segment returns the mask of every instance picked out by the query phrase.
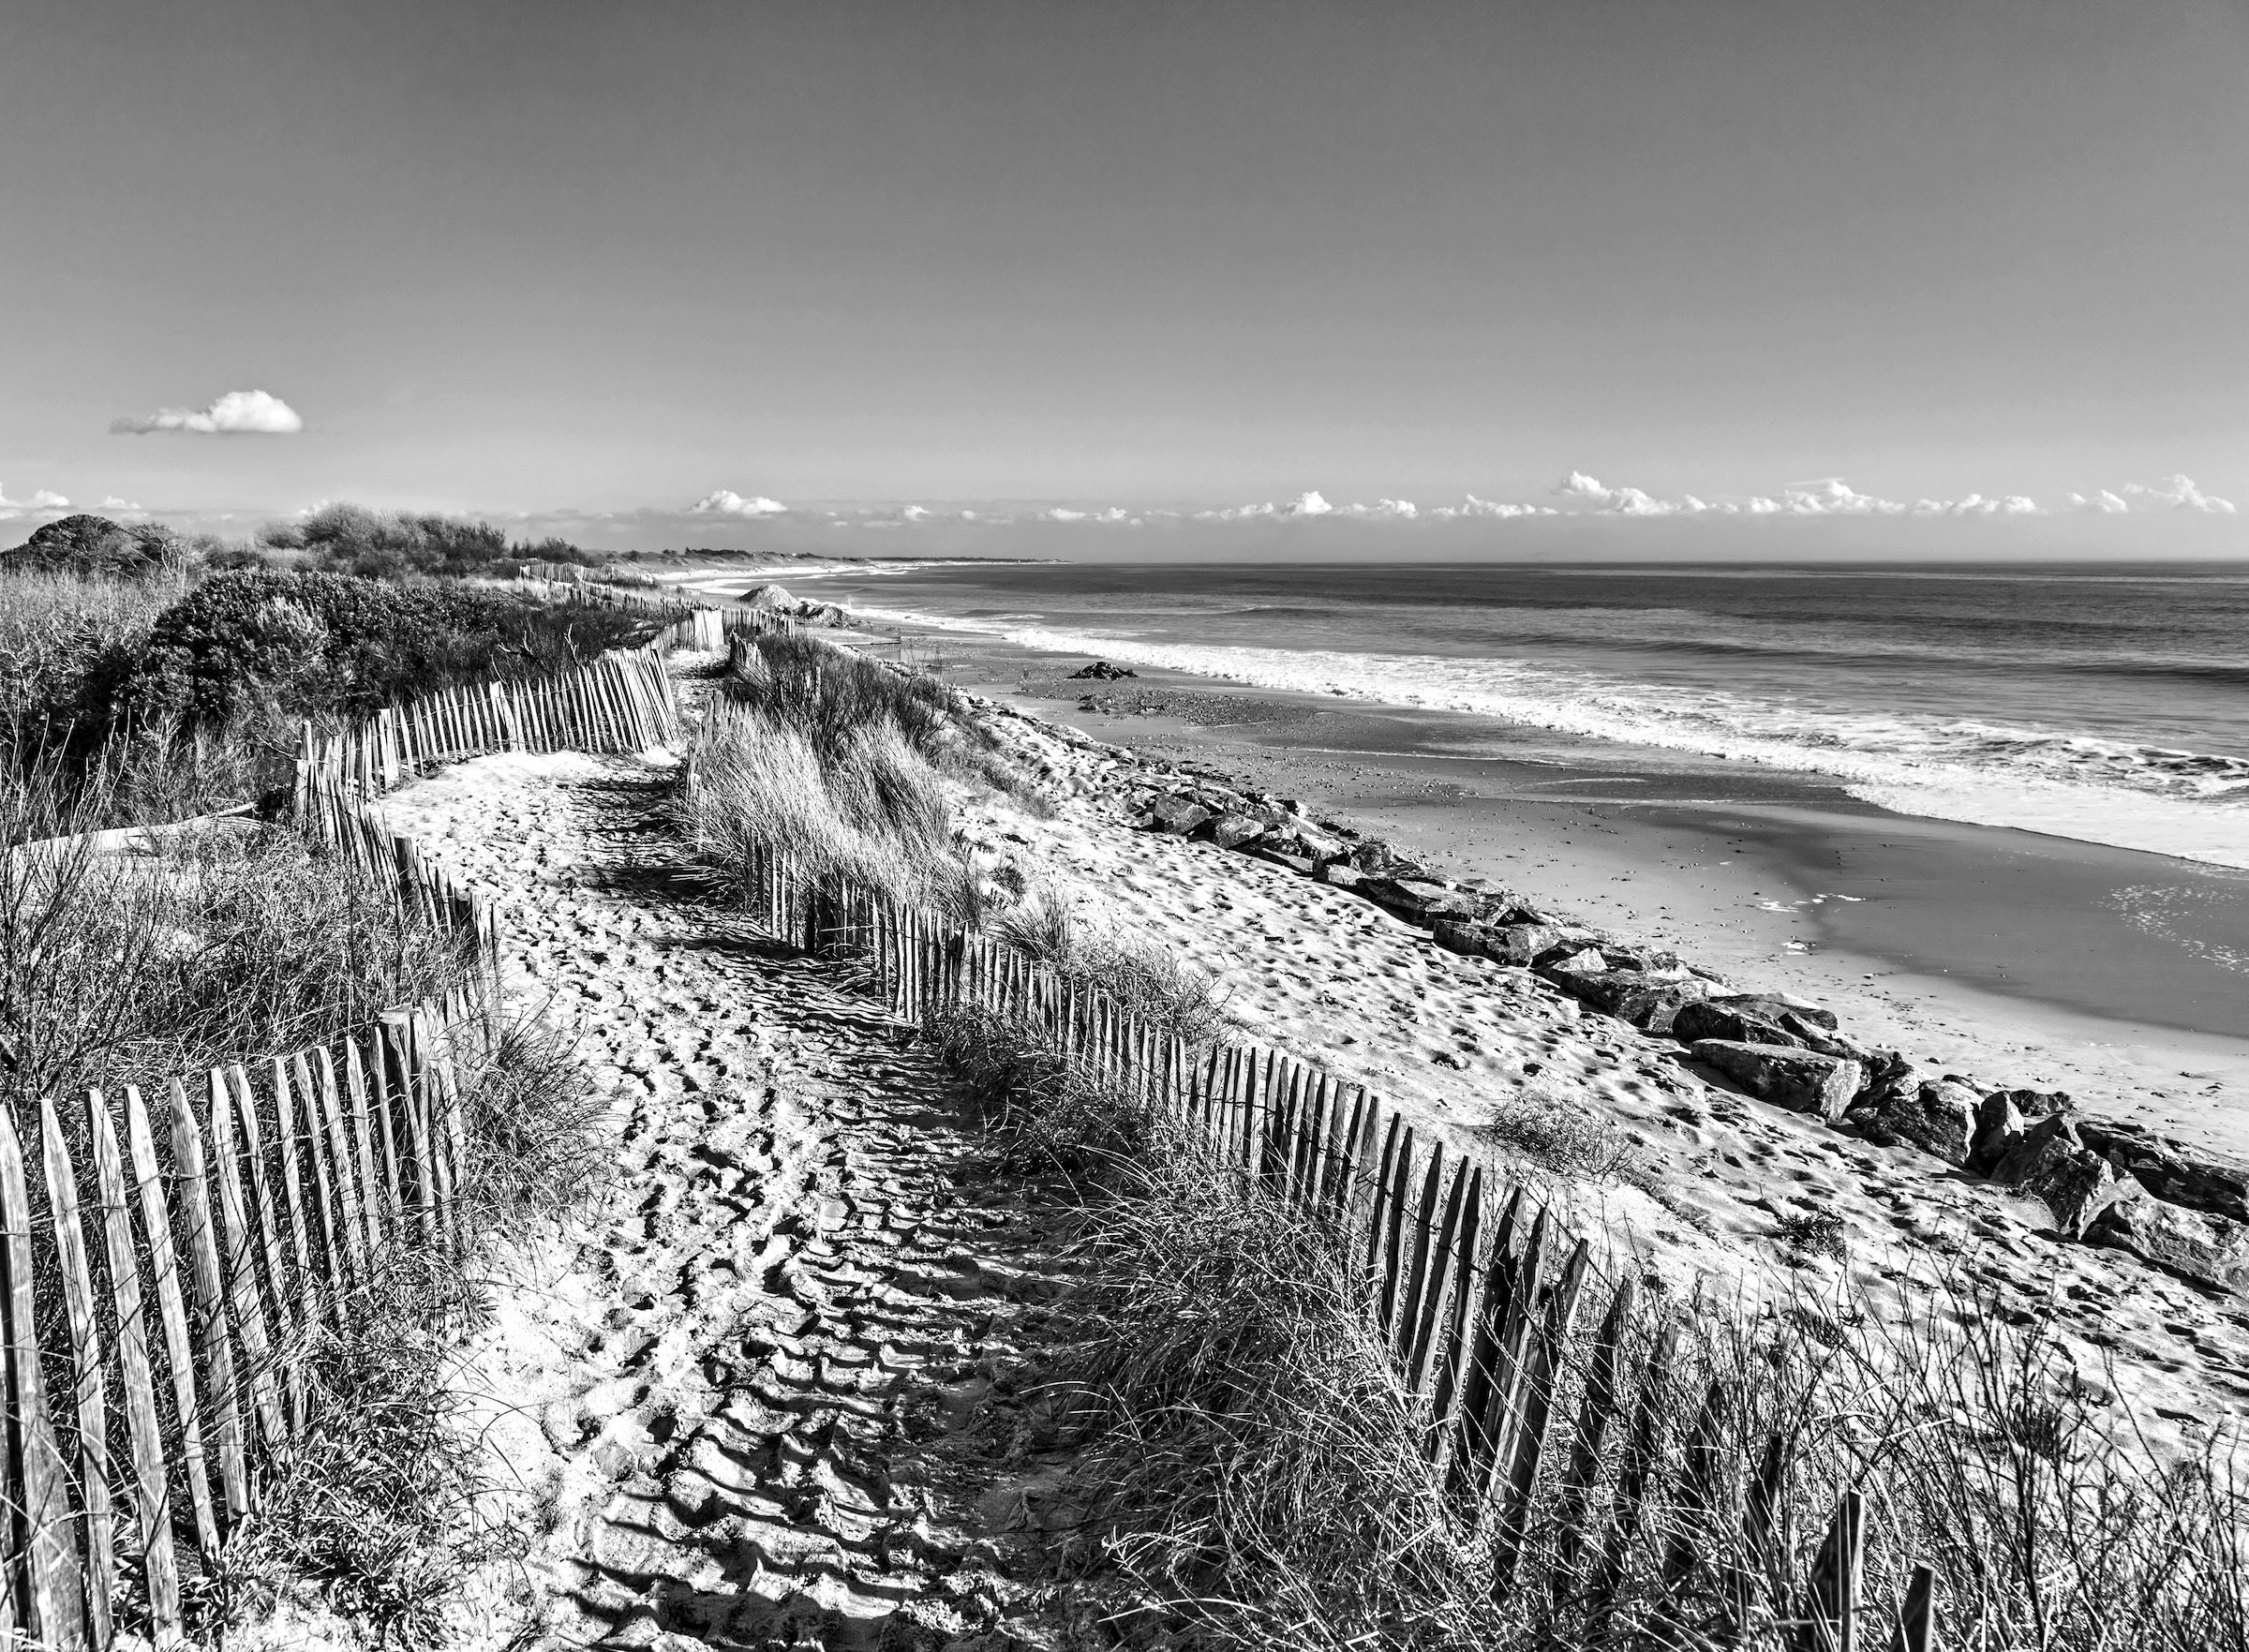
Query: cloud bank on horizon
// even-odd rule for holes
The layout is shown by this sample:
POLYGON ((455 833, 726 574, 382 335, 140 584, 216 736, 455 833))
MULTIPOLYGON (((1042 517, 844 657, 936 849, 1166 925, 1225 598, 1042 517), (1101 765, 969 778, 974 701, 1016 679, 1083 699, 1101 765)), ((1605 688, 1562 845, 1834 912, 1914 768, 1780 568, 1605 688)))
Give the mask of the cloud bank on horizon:
POLYGON ((915 503, 899 506, 790 506, 770 498, 719 490, 685 509, 688 515, 826 517, 835 526, 893 528, 932 521, 1003 524, 1026 521, 1140 527, 1158 522, 1438 521, 1586 516, 1627 518, 1796 518, 1822 517, 1958 518, 2169 513, 2235 514, 2232 501, 2207 493, 2182 473, 2157 484, 2126 484, 2120 489, 2067 494, 2061 504, 2049 507, 2023 495, 1970 493, 1958 499, 1890 499, 1856 491, 1840 476, 1787 484, 1770 495, 1661 498, 1632 486, 1612 486, 1574 469, 1549 491, 1561 504, 1491 500, 1467 493, 1460 503, 1423 508, 1409 500, 1381 498, 1371 503, 1333 503, 1315 489, 1288 500, 1187 511, 1154 508, 990 505, 943 511, 915 503))
POLYGON ((295 435, 304 429, 303 418, 286 402, 262 390, 230 391, 201 409, 166 408, 145 417, 122 416, 113 420, 109 428, 112 435, 183 434, 208 435, 295 435))

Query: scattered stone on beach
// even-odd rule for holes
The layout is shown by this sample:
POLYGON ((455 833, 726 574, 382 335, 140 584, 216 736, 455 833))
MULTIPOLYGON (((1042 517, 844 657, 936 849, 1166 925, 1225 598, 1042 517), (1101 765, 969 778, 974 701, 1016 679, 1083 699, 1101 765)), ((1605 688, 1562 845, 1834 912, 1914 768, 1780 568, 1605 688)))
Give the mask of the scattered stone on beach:
POLYGON ((1114 680, 1136 677, 1138 673, 1128 667, 1122 667, 1101 660, 1095 660, 1084 667, 1067 675, 1070 680, 1114 680))
POLYGON ((2145 1260, 2192 1279, 2249 1297, 2249 1225, 2211 1213, 2185 1209, 2152 1197, 2122 1197, 2107 1206, 2086 1228, 2086 1242, 2129 1251, 2145 1260))
POLYGON ((1862 1070, 1858 1063, 1790 1046, 1706 1038, 1691 1044, 1692 1056, 1734 1079, 1753 1094, 1793 1111, 1814 1114, 1831 1121, 1839 1118, 1860 1088, 1862 1070))
POLYGON ((2108 1161, 2084 1145, 2071 1119, 2058 1112, 2037 1122, 1995 1168, 1991 1178, 2021 1195, 2036 1198, 2046 1205, 2057 1228, 2064 1237, 2079 1238, 2097 1215, 2134 1184, 2120 1177, 2108 1161))

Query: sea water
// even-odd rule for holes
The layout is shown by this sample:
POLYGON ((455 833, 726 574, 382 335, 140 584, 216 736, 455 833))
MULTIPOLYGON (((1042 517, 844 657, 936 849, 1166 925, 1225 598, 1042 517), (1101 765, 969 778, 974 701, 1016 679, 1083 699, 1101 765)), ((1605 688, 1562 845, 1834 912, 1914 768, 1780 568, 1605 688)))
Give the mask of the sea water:
POLYGON ((2249 569, 2242 565, 1897 567, 1074 564, 914 564, 822 576, 818 591, 870 618, 987 633, 1026 647, 1386 704, 1482 713, 1550 737, 1572 763, 1600 762, 1602 747, 1693 764, 1754 764, 1832 779, 1858 797, 1903 812, 2030 830, 2249 869, 2249 569))

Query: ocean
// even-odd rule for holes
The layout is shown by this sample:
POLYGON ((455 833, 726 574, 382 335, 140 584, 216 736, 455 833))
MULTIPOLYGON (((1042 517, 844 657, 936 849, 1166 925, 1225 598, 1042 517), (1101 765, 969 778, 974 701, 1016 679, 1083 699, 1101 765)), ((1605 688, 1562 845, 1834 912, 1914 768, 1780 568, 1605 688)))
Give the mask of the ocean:
POLYGON ((806 589, 871 618, 991 634, 1025 647, 1197 673, 1230 682, 1498 718, 1519 732, 1512 750, 1573 765, 1760 766, 1829 779, 1858 798, 1904 813, 2019 828, 2234 868, 2249 868, 2249 569, 2242 565, 1891 567, 1043 564, 899 564, 814 575, 806 589))

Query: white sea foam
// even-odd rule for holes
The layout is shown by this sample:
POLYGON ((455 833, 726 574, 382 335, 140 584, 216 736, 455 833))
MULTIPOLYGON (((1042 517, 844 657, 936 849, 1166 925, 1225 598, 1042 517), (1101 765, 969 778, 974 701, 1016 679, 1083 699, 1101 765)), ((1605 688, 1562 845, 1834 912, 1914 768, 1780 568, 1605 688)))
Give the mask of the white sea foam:
POLYGON ((1484 660, 1192 645, 1064 631, 1008 619, 978 620, 861 606, 867 618, 1001 636, 1021 647, 1162 667, 1261 687, 1496 716, 1521 724, 1578 736, 1832 777, 1861 799, 1904 813, 2027 830, 2232 867, 2249 868, 2249 761, 2137 746, 2081 735, 1900 714, 1846 713, 1709 690, 1628 683, 1578 670, 1484 660))

